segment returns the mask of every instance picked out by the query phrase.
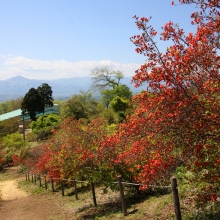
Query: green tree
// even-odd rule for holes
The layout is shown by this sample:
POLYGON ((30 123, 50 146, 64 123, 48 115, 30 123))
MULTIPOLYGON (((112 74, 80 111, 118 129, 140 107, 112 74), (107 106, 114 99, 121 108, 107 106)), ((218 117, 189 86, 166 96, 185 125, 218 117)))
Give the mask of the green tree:
POLYGON ((18 99, 14 99, 0 103, 0 114, 2 114, 12 111, 19 109, 23 100, 23 98, 16 98, 18 99))
POLYGON ((109 87, 114 88, 120 85, 120 82, 124 77, 122 73, 123 72, 111 70, 108 66, 103 66, 101 67, 96 67, 96 68, 92 70, 91 74, 90 74, 92 78, 92 84, 91 88, 94 90, 98 90, 101 91, 109 87))
POLYGON ((36 121, 36 113, 38 112, 42 112, 44 115, 45 107, 48 107, 53 106, 53 102, 52 91, 51 87, 46 83, 44 83, 36 89, 32 88, 29 91, 25 96, 21 105, 21 109, 23 114, 27 113, 29 114, 31 119, 35 121, 36 121))
POLYGON ((126 117, 126 110, 127 110, 129 105, 129 101, 128 99, 124 99, 118 96, 115 96, 111 102, 110 103, 111 108, 118 114, 118 120, 120 123, 124 121, 126 117))
POLYGON ((38 121, 32 121, 29 126, 30 126, 30 127, 33 131, 34 132, 36 133, 45 128, 49 127, 53 128, 52 127, 57 125, 58 123, 59 125, 60 120, 60 116, 55 114, 52 114, 48 115, 41 116, 36 120, 38 121))
POLYGON ((101 100, 105 107, 108 108, 109 108, 110 103, 113 98, 114 98, 115 94, 113 90, 107 89, 106 90, 102 90, 101 93, 101 100))
POLYGON ((112 109, 116 112, 125 112, 128 107, 129 103, 129 101, 118 96, 115 96, 111 102, 110 103, 112 109))
POLYGON ((59 126, 60 120, 60 116, 55 114, 52 114, 48 115, 44 115, 39 117, 36 121, 32 121, 29 125, 33 132, 32 136, 30 135, 27 137, 35 137, 35 139, 44 139, 51 135, 52 133, 51 131, 59 126))
POLYGON ((115 86, 112 90, 108 89, 101 91, 101 100, 105 107, 109 109, 110 103, 114 98, 114 97, 118 96, 116 97, 122 97, 120 98, 128 100, 132 97, 132 93, 130 89, 127 85, 121 84, 122 85, 115 86))
POLYGON ((20 117, 14 117, 16 118, 11 118, 7 120, 0 121, 0 149, 2 145, 2 141, 3 137, 7 135, 8 134, 14 133, 14 132, 18 131, 18 129, 20 121, 20 117))
POLYGON ((3 149, 5 160, 8 164, 9 164, 11 160, 13 155, 18 154, 16 155, 21 155, 21 152, 23 152, 23 150, 27 145, 28 142, 23 140, 23 139, 22 135, 18 132, 14 132, 16 133, 8 134, 3 138, 3 143, 4 149, 3 149))
POLYGON ((90 117, 94 117, 98 114, 98 110, 97 105, 98 107, 98 102, 93 98, 91 93, 87 92, 81 91, 81 94, 75 95, 74 95, 61 106, 61 115, 66 116, 75 116, 76 119, 84 118, 89 119, 90 117))
POLYGON ((54 100, 52 96, 52 92, 53 93, 51 88, 52 87, 47 84, 48 83, 43 83, 42 85, 37 88, 37 91, 41 98, 43 103, 44 108, 43 109, 43 115, 44 113, 45 107, 49 107, 53 106, 53 100, 54 100))
POLYGON ((29 114, 31 119, 35 121, 36 121, 36 113, 39 112, 43 112, 44 110, 44 103, 41 96, 39 94, 37 90, 33 88, 32 87, 26 95, 25 95, 21 106, 22 114, 28 113, 29 114))
POLYGON ((124 99, 130 99, 132 96, 132 92, 128 86, 123 84, 119 85, 113 89, 114 92, 114 96, 118 96, 124 99))

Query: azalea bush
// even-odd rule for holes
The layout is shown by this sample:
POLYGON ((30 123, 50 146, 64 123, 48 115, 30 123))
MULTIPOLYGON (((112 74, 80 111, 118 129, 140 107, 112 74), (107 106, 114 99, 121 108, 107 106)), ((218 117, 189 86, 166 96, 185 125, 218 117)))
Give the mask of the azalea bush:
POLYGON ((140 67, 133 78, 133 81, 137 87, 146 82, 148 86, 148 91, 136 96, 135 101, 140 106, 136 109, 136 113, 127 119, 127 123, 123 124, 123 129, 115 139, 117 140, 117 145, 124 147, 124 152, 120 154, 124 161, 130 161, 134 162, 134 157, 139 164, 135 164, 139 171, 137 179, 142 182, 148 183, 152 180, 159 181, 170 176, 177 167, 183 165, 189 170, 196 172, 199 177, 197 181, 198 184, 202 181, 215 186, 211 189, 216 193, 220 190, 219 185, 219 172, 220 165, 219 161, 220 141, 220 93, 219 56, 218 57, 219 41, 219 26, 220 22, 218 9, 220 1, 214 0, 207 1, 179 1, 182 3, 194 3, 201 7, 201 12, 192 13, 192 24, 197 26, 197 32, 186 35, 180 27, 171 22, 164 25, 161 35, 160 40, 174 42, 164 54, 159 49, 154 39, 158 34, 149 23, 151 18, 140 17, 134 16, 136 24, 141 33, 131 38, 136 47, 136 52, 142 54, 147 57, 147 62, 140 67))
POLYGON ((87 125, 84 120, 75 120, 75 118, 68 118, 62 123, 61 127, 58 131, 54 131, 53 138, 49 141, 45 143, 43 147, 45 151, 43 155, 39 159, 37 166, 39 171, 47 173, 64 178, 77 178, 83 180, 84 179, 90 180, 101 179, 100 172, 99 173, 100 168, 97 164, 98 159, 96 152, 98 148, 100 141, 104 136, 104 134, 112 133, 112 128, 109 128, 106 120, 99 118, 100 119, 95 119, 87 125))
MULTIPOLYGON (((152 183, 165 184, 178 167, 185 166, 187 170, 192 172, 197 176, 194 180, 197 185, 198 189, 202 189, 205 194, 212 184, 212 193, 208 197, 213 200, 220 189, 219 184, 220 180, 219 176, 220 126, 220 83, 218 50, 219 46, 219 14, 218 9, 220 1, 205 1, 191 1, 187 3, 195 3, 201 7, 201 12, 192 14, 192 24, 197 25, 197 32, 186 35, 180 27, 171 22, 164 25, 160 40, 174 42, 165 53, 160 52, 154 39, 158 33, 149 24, 151 18, 134 16, 135 22, 141 33, 130 39, 136 46, 136 52, 142 54, 147 57, 147 62, 136 71, 133 81, 137 87, 144 83, 149 86, 145 91, 133 98, 135 113, 126 118, 126 122, 118 127, 118 132, 101 143, 99 155, 101 159, 118 171, 127 180, 133 180, 142 183, 144 188, 152 183), (205 187, 200 187, 201 183, 205 187)), ((184 4, 188 1, 180 1, 184 4)))

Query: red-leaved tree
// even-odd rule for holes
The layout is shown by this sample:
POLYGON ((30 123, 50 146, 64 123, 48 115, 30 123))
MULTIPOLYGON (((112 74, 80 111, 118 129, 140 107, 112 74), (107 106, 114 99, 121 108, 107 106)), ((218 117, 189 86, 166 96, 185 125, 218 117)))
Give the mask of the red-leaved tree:
POLYGON ((141 182, 147 185, 156 181, 163 182, 168 180, 178 166, 184 166, 198 175, 197 181, 203 181, 207 184, 213 184, 213 190, 219 189, 220 177, 219 173, 220 163, 219 157, 220 147, 220 90, 219 57, 218 52, 219 44, 220 18, 218 9, 219 9, 220 0, 198 1, 179 1, 184 4, 189 3, 195 3, 201 7, 201 12, 192 14, 192 24, 197 26, 197 31, 186 35, 182 29, 170 22, 164 25, 160 40, 173 42, 172 46, 170 46, 164 54, 160 51, 154 39, 158 33, 149 24, 150 18, 134 16, 136 24, 141 33, 131 38, 132 42, 136 45, 136 52, 145 55, 147 60, 136 72, 133 81, 137 87, 146 82, 148 86, 147 91, 137 95, 134 99, 136 110, 135 114, 127 118, 127 122, 121 125, 117 134, 105 140, 100 148, 101 154, 105 160, 109 160, 116 167, 125 167, 124 172, 131 171, 131 179, 141 182))
POLYGON ((99 144, 101 140, 107 132, 107 121, 103 119, 99 118, 95 119, 87 125, 83 120, 76 120, 73 118, 68 118, 61 124, 61 128, 57 131, 55 131, 52 139, 45 143, 44 148, 44 152, 38 161, 37 166, 39 172, 58 177, 65 178, 72 178, 84 180, 89 180, 93 181, 102 179, 97 171, 99 170, 97 163, 98 158, 96 152, 98 148, 99 144))

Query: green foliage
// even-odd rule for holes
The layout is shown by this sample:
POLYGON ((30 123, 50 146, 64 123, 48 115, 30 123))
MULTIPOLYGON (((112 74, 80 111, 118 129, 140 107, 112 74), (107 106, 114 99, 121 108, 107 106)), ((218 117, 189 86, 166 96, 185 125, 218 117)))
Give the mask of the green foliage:
POLYGON ((110 67, 105 66, 103 67, 97 67, 93 69, 91 74, 92 78, 92 88, 96 89, 101 91, 101 100, 105 107, 109 108, 110 103, 113 99, 114 97, 118 96, 124 99, 129 99, 132 97, 132 93, 128 86, 121 84, 120 85, 120 80, 124 77, 122 73, 119 71, 114 71, 109 68, 110 67))
POLYGON ((132 96, 132 92, 128 86, 127 85, 121 84, 122 85, 118 85, 116 88, 115 86, 113 90, 114 92, 114 96, 118 96, 124 99, 130 99, 132 96))
POLYGON ((126 113, 125 115, 126 109, 127 109, 129 105, 129 101, 122 98, 118 96, 117 97, 116 95, 110 103, 111 108, 117 113, 118 113, 118 122, 121 123, 126 119, 126 113))
POLYGON ((132 93, 128 86, 127 86, 123 84, 121 85, 116 86, 112 89, 108 89, 104 90, 101 91, 101 99, 102 103, 107 107, 105 108, 109 108, 110 104, 110 103, 115 97, 119 97, 125 100, 129 100, 132 96, 132 93))
POLYGON ((112 135, 116 130, 117 128, 116 124, 111 124, 109 125, 108 125, 106 129, 108 133, 108 135, 112 135))
POLYGON ((26 145, 26 143, 23 139, 23 136, 18 132, 14 132, 16 133, 8 134, 3 138, 3 145, 14 150, 15 150, 15 151, 20 149, 26 145))
POLYGON ((105 107, 108 108, 109 108, 110 103, 112 99, 113 99, 115 95, 113 90, 110 90, 109 89, 101 91, 101 100, 105 107))
POLYGON ((43 114, 44 112, 45 107, 49 107, 53 106, 53 102, 52 91, 51 87, 46 83, 44 83, 42 84, 37 89, 37 91, 41 98, 43 103, 44 108, 43 110, 43 114))
POLYGON ((108 66, 103 66, 101 67, 97 67, 93 69, 91 73, 92 81, 92 85, 91 87, 92 89, 101 91, 105 89, 110 87, 113 88, 120 85, 120 80, 124 77, 122 73, 123 72, 111 70, 108 66))
POLYGON ((29 126, 30 126, 30 128, 34 131, 32 132, 36 133, 40 130, 46 127, 54 126, 58 124, 60 121, 60 116, 55 114, 52 114, 48 115, 41 116, 36 120, 38 121, 32 121, 29 126))
POLYGON ((48 115, 41 116, 36 120, 38 121, 32 121, 29 125, 35 135, 29 135, 28 138, 33 139, 44 139, 51 135, 53 133, 51 132, 55 127, 59 126, 60 120, 60 116, 55 114, 52 114, 48 115))
POLYGON ((190 220, 219 220, 220 218, 220 207, 219 203, 209 203, 209 205, 205 207, 201 206, 199 210, 196 210, 196 212, 190 213, 188 215, 187 214, 185 219, 190 220))
POLYGON ((110 101, 111 108, 116 112, 121 112, 119 111, 124 112, 125 112, 128 107, 129 102, 127 101, 129 100, 126 100, 118 96, 115 96, 111 102, 110 101))
POLYGON ((110 109, 104 109, 100 114, 101 117, 105 119, 107 119, 109 124, 113 124, 117 123, 118 117, 117 113, 114 112, 113 109, 109 108, 110 109))
POLYGON ((10 134, 16 132, 18 129, 20 121, 20 117, 15 117, 17 118, 12 118, 7 120, 1 121, 0 122, 0 146, 1 148, 1 143, 2 143, 1 139, 8 134, 10 134))
POLYGON ((19 98, 11 100, 4 102, 0 103, 0 115, 5 113, 13 111, 19 109, 23 100, 23 98, 19 98))
POLYGON ((25 135, 26 140, 30 141, 28 142, 33 142, 37 140, 38 138, 37 134, 33 133, 34 132, 30 132, 25 135))
POLYGON ((67 117, 74 116, 77 120, 81 118, 85 118, 88 119, 91 117, 99 116, 98 115, 99 111, 98 110, 98 102, 93 98, 91 93, 82 91, 81 90, 81 94, 75 95, 73 96, 68 100, 60 107, 61 115, 65 117, 67 117))
POLYGON ((3 143, 4 149, 3 149, 5 161, 7 161, 7 162, 11 161, 13 155, 19 155, 19 161, 20 159, 20 158, 26 156, 28 150, 28 146, 27 146, 28 142, 23 140, 23 136, 18 132, 14 132, 16 133, 8 134, 3 138, 3 143), (27 148, 25 151, 26 146, 27 148))
POLYGON ((21 105, 22 114, 28 113, 29 114, 31 119, 35 121, 36 119, 36 113, 39 112, 44 112, 45 107, 49 107, 53 106, 53 102, 52 91, 51 87, 46 83, 44 83, 36 89, 32 88, 29 91, 25 96, 21 105))
POLYGON ((37 90, 33 88, 32 87, 26 95, 25 95, 21 106, 22 114, 28 113, 29 114, 31 119, 35 121, 36 119, 36 113, 39 112, 43 112, 44 110, 44 104, 42 99, 37 90))

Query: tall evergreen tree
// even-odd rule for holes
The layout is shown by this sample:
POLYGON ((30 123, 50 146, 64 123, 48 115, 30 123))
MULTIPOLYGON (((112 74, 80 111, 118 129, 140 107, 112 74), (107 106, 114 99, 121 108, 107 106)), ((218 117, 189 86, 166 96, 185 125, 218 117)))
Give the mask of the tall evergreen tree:
POLYGON ((53 100, 54 100, 52 96, 52 91, 51 86, 50 86, 46 83, 42 83, 41 86, 38 87, 37 90, 38 93, 41 97, 43 104, 44 108, 43 109, 43 113, 44 115, 44 111, 46 107, 52 107, 53 105, 53 100))
POLYGON ((24 97, 23 101, 21 105, 22 114, 28 113, 29 114, 31 119, 35 121, 36 119, 36 113, 39 112, 44 112, 44 103, 41 97, 36 89, 33 88, 32 87, 24 97))

